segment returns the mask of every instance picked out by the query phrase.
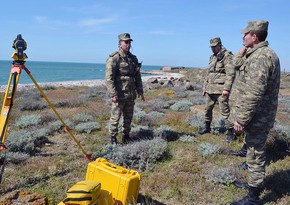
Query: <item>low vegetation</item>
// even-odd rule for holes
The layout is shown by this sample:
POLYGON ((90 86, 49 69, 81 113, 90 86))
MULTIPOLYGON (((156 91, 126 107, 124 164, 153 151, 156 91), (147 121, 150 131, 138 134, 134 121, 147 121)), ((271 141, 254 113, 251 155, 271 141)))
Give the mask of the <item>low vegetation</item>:
MULTIPOLYGON (((133 141, 126 145, 113 146, 109 144, 108 125, 110 114, 110 100, 106 93, 106 87, 43 87, 44 91, 76 138, 88 153, 92 153, 93 160, 99 157, 107 159, 111 162, 140 172, 142 177, 140 189, 139 204, 156 205, 227 204, 246 195, 247 191, 243 189, 238 189, 231 183, 236 180, 247 182, 247 171, 237 167, 246 160, 243 158, 231 156, 230 151, 242 148, 243 136, 238 136, 237 140, 229 144, 225 142, 224 122, 219 113, 217 107, 214 111, 214 128, 210 134, 199 136, 195 133, 203 126, 203 116, 204 100, 201 94, 203 69, 183 69, 182 73, 187 72, 184 78, 172 83, 156 84, 145 84, 145 91, 146 101, 142 102, 138 99, 136 104, 131 134, 133 141), (190 82, 189 90, 183 82, 190 82)), ((61 123, 36 89, 17 92, 10 121, 6 144, 10 150, 1 152, 1 160, 6 154, 8 162, 5 168, 0 189, 1 198, 16 190, 23 190, 43 195, 47 197, 49 205, 56 205, 65 197, 67 189, 77 182, 85 178, 88 161, 77 145, 64 130, 61 123)), ((290 76, 284 73, 281 78, 281 91, 279 95, 279 108, 275 126, 270 132, 267 144, 267 157, 266 188, 262 195, 264 203, 268 205, 285 205, 290 203, 290 119, 289 115, 290 105, 290 76)), ((5 96, 2 92, 0 100, 5 96)), ((121 133, 117 138, 121 140, 121 133)))

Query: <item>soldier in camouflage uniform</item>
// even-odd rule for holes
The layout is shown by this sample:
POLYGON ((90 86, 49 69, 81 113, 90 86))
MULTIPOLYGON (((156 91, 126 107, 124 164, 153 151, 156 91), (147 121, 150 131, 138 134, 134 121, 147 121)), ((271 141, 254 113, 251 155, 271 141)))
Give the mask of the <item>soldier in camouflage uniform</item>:
POLYGON ((221 39, 218 37, 210 40, 210 44, 213 54, 210 58, 209 65, 206 78, 205 79, 203 87, 202 95, 206 96, 205 119, 205 127, 197 133, 202 135, 211 131, 210 125, 212 121, 213 109, 216 103, 218 102, 221 114, 224 117, 226 125, 228 137, 234 138, 233 128, 233 124, 228 119, 230 111, 228 102, 229 98, 229 95, 235 75, 234 69, 232 65, 232 60, 233 54, 222 46, 221 39))
POLYGON ((278 97, 280 82, 280 66, 279 59, 275 52, 269 48, 266 39, 268 32, 268 21, 260 20, 248 22, 247 27, 241 32, 244 34, 243 43, 247 50, 245 54, 245 60, 240 69, 239 79, 236 87, 238 96, 234 108, 234 129, 239 132, 245 131, 245 139, 247 147, 247 154, 246 158, 248 166, 248 170, 249 176, 248 180, 249 192, 247 196, 238 202, 233 202, 232 205, 245 205, 262 204, 259 197, 260 194, 263 189, 263 184, 265 176, 265 165, 266 161, 265 146, 268 132, 273 126, 277 110, 278 102, 278 97))
POLYGON ((110 54, 110 55, 106 62, 106 83, 108 91, 112 101, 112 105, 110 123, 109 131, 111 138, 111 143, 114 144, 118 143, 116 137, 118 134, 118 125, 122 114, 123 116, 123 131, 122 142, 127 144, 130 140, 129 134, 131 129, 131 124, 133 116, 134 106, 137 95, 145 102, 145 98, 143 92, 143 88, 141 76, 140 71, 141 63, 138 63, 137 57, 130 52, 131 42, 133 41, 128 33, 123 33, 118 36, 119 40, 119 50, 110 54))
MULTIPOLYGON (((246 59, 245 55, 247 50, 247 48, 243 47, 238 52, 233 58, 233 64, 235 68, 235 79, 233 83, 232 90, 229 100, 230 104, 231 109, 236 101, 236 98, 238 98, 236 90, 236 85, 239 78, 239 71, 246 59)), ((235 156, 246 157, 247 147, 246 149, 246 144, 245 139, 243 145, 241 149, 236 151, 231 151, 231 154, 235 156)), ((233 122, 234 120, 232 116, 233 116, 234 111, 232 108, 230 111, 230 115, 229 119, 233 122)), ((246 163, 243 163, 245 169, 246 168, 247 170, 247 166, 246 163)), ((241 168, 243 168, 242 165, 241 168)))

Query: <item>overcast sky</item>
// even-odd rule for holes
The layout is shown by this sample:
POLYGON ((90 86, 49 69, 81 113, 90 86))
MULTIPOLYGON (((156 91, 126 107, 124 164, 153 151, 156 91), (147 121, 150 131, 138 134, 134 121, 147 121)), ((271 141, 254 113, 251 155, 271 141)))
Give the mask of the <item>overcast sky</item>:
POLYGON ((29 61, 85 62, 100 63, 105 63, 107 56, 118 48, 118 34, 128 32, 134 40, 132 44, 132 52, 146 65, 197 67, 207 67, 211 50, 209 46, 209 39, 215 37, 221 37, 224 47, 236 53, 242 45, 242 35, 240 31, 246 26, 248 21, 261 19, 269 21, 269 32, 268 39, 270 47, 274 49, 280 58, 281 68, 290 71, 289 40, 290 36, 290 0, 245 0, 241 1, 235 0, 147 0, 108 0, 104 1, 92 0, 51 0, 47 1, 33 0, 22 1, 15 0, 13 1, 2 1, 0 9, 0 60, 11 60, 11 55, 14 51, 11 46, 17 34, 22 34, 28 45, 26 52, 29 61))

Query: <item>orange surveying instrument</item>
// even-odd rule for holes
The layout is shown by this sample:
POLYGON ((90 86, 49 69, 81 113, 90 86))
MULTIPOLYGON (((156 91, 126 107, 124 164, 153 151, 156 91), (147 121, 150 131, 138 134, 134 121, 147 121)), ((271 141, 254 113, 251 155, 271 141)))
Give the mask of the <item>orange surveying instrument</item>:
POLYGON ((25 65, 25 59, 29 57, 24 53, 27 47, 26 41, 22 37, 20 33, 13 42, 12 46, 15 50, 11 57, 14 59, 12 65, 7 87, 6 90, 3 101, 3 104, 0 117, 0 153, 5 151, 4 158, 0 158, 0 184, 1 182, 2 176, 6 162, 6 152, 9 148, 4 144, 7 136, 7 131, 12 108, 14 99, 16 94, 17 87, 20 77, 21 71, 24 70, 29 76, 46 101, 57 117, 60 120, 64 127, 64 129, 76 143, 82 152, 89 161, 91 161, 91 154, 87 154, 79 142, 72 133, 69 128, 62 119, 57 111, 50 102, 45 94, 31 74, 29 70, 25 65))

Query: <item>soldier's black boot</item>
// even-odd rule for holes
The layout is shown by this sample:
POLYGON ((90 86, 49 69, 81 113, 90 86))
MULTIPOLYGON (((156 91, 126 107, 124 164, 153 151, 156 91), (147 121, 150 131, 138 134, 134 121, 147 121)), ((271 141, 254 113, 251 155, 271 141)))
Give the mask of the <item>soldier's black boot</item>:
POLYGON ((236 138, 236 136, 235 136, 233 128, 231 128, 227 130, 227 137, 225 141, 228 143, 229 143, 235 140, 236 138))
POLYGON ((210 133, 211 132, 210 123, 211 122, 205 122, 205 126, 202 130, 198 131, 198 134, 202 135, 206 133, 210 133))
POLYGON ((122 138, 122 143, 124 144, 128 144, 131 140, 132 139, 128 136, 130 135, 123 135, 122 138))
POLYGON ((239 201, 231 203, 231 205, 262 205, 262 203, 259 197, 260 194, 262 190, 263 189, 259 188, 249 186, 249 191, 248 195, 239 201))
POLYGON ((119 143, 118 142, 116 136, 111 136, 111 144, 115 145, 119 143))
POLYGON ((241 182, 237 181, 235 181, 232 183, 236 188, 249 189, 249 187, 248 183, 241 182))
POLYGON ((243 157, 246 157, 247 152, 247 148, 245 143, 244 143, 241 149, 237 151, 231 151, 231 155, 243 157))

